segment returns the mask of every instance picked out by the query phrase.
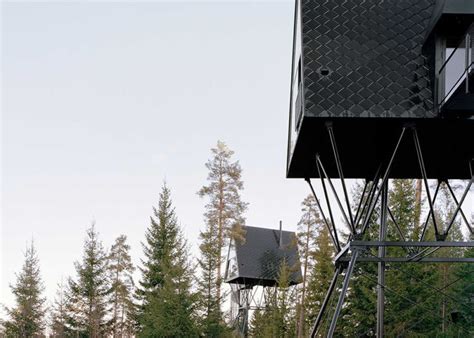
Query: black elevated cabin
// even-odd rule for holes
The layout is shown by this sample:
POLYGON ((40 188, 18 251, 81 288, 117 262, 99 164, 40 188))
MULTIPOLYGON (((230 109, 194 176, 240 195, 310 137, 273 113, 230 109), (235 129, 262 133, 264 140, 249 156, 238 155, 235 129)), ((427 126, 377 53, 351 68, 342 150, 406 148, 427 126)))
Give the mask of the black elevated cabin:
MULTIPOLYGON (((324 160, 328 177, 339 177, 328 130, 333 132, 346 178, 372 178, 380 163, 388 160, 403 128, 416 129, 422 150, 428 178, 449 179, 471 179, 470 164, 474 156, 474 0, 296 0, 295 12, 287 171, 287 178, 320 177, 315 162, 316 153, 324 160)), ((420 168, 407 162, 417 163, 417 154, 411 140, 407 138, 401 143, 390 173, 391 178, 421 178, 420 168)))
POLYGON ((294 285, 300 283, 302 279, 298 252, 297 247, 296 236, 294 232, 278 230, 249 226, 245 226, 245 241, 241 243, 232 241, 230 244, 226 267, 225 279, 225 283, 245 285, 251 287, 259 285, 264 286, 277 286, 280 268, 283 262, 286 262, 291 272, 289 280, 289 285, 294 285))

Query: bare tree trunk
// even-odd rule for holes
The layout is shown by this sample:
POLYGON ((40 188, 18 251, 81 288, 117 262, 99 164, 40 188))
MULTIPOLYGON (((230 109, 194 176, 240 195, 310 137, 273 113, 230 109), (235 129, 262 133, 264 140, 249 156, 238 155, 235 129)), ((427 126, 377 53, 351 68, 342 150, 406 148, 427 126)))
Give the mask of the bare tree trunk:
POLYGON ((415 200, 415 228, 420 228, 421 206, 422 184, 422 179, 417 179, 416 181, 415 200))
POLYGON ((220 161, 219 176, 219 199, 218 222, 218 245, 219 251, 218 249, 217 266, 217 285, 216 296, 220 305, 221 293, 221 272, 222 256, 221 252, 223 247, 223 220, 224 198, 224 184, 222 172, 223 172, 222 161, 220 161))
POLYGON ((310 230, 310 222, 308 222, 307 227, 306 239, 305 248, 304 269, 303 278, 302 292, 300 302, 300 311, 299 322, 297 326, 297 336, 299 337, 303 337, 304 333, 304 322, 305 304, 306 282, 307 278, 308 258, 310 230))

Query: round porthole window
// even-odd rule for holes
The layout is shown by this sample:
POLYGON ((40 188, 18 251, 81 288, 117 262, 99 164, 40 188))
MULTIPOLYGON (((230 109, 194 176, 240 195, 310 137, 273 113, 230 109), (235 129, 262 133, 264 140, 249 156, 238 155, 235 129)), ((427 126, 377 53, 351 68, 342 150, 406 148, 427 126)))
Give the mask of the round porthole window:
POLYGON ((319 74, 323 77, 326 77, 330 75, 331 73, 330 69, 326 67, 320 67, 318 70, 319 74))

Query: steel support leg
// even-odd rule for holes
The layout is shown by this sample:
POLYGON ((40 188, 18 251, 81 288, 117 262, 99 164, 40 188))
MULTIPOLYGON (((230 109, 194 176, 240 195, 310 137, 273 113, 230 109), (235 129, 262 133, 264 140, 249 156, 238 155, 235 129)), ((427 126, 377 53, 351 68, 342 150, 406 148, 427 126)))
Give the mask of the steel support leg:
POLYGON ((461 198, 458 203, 450 222, 444 234, 446 236, 448 236, 450 230, 456 219, 457 215, 461 209, 463 203, 469 191, 474 180, 474 175, 473 175, 470 180, 461 198))
POLYGON ((336 253, 337 254, 341 249, 340 244, 334 222, 333 221, 331 210, 328 211, 331 213, 332 230, 323 211, 322 207, 310 180, 309 178, 305 178, 306 181, 310 187, 312 193, 314 197, 320 213, 322 218, 325 223, 329 233, 333 242, 336 253))
POLYGON ((352 253, 351 259, 345 275, 342 289, 336 307, 330 326, 327 337, 333 337, 339 315, 342 308, 349 284, 350 279, 359 253, 358 249, 355 249, 352 253))
MULTIPOLYGON (((384 308, 385 300, 384 296, 385 274, 385 262, 381 260, 378 264, 378 275, 377 298, 377 337, 380 338, 384 336, 384 308)), ((386 237, 387 223, 388 199, 388 180, 382 185, 381 208, 380 218, 379 239, 381 241, 385 241, 386 237)), ((380 246, 378 249, 378 257, 382 259, 385 257, 386 247, 380 246)))
MULTIPOLYGON (((472 235, 474 234, 473 230, 462 209, 462 208, 459 210, 464 221, 469 230, 470 234, 472 235)), ((448 188, 453 199, 456 205, 459 205, 459 203, 454 193, 454 192, 449 183, 447 179, 445 182, 445 183, 448 188)))
POLYGON ((425 187, 428 202, 430 210, 432 216, 432 220, 437 240, 444 240, 442 235, 440 236, 434 211, 434 202, 431 198, 427 175, 425 166, 423 158, 420 144, 416 128, 412 128, 415 146, 421 172, 425 187))
POLYGON ((342 267, 339 267, 335 270, 333 278, 327 292, 323 302, 320 309, 316 320, 312 328, 310 336, 312 338, 314 338, 318 332, 322 319, 323 316, 326 310, 328 304, 333 292, 339 275, 342 271, 342 267))
MULTIPOLYGON (((381 185, 383 186, 388 180, 388 179, 394 159, 396 155, 403 138, 406 130, 404 126, 401 133, 397 143, 389 161, 383 177, 381 185)), ((366 231, 370 221, 373 212, 377 202, 380 196, 381 192, 382 189, 378 189, 374 199, 369 207, 367 215, 364 222, 363 223, 362 227, 361 234, 364 235, 366 231)))
MULTIPOLYGON (((318 168, 318 172, 321 173, 321 170, 327 180, 330 187, 332 191, 338 205, 342 215, 352 234, 354 234, 355 229, 353 228, 353 224, 349 219, 340 200, 336 190, 330 178, 325 170, 321 160, 318 154, 316 156, 316 164, 318 168)), ((324 178, 320 175, 323 186, 325 185, 324 180, 324 178)), ((351 210, 348 211, 351 212, 351 210)))
MULTIPOLYGON (((429 222, 429 220, 432 214, 432 210, 430 209, 427 215, 426 220, 423 227, 420 239, 420 242, 424 240, 429 222)), ((433 196, 433 203, 435 203, 440 187, 440 181, 438 181, 435 192, 433 196)))
POLYGON ((332 124, 327 125, 327 126, 334 155, 337 168, 340 178, 346 203, 347 209, 350 219, 350 226, 353 234, 355 234, 355 225, 351 207, 346 187, 341 163, 334 134, 332 127, 332 124))

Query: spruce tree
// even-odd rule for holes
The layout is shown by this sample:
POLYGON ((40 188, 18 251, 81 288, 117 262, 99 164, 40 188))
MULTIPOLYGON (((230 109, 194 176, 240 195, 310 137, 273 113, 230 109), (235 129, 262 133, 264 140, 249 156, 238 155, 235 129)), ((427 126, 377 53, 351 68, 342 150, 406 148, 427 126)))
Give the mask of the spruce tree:
POLYGON ((109 277, 111 281, 111 293, 110 297, 111 307, 111 317, 108 323, 112 337, 128 337, 132 336, 134 327, 134 311, 135 307, 132 296, 134 289, 134 284, 132 274, 135 269, 132 263, 129 252, 131 247, 126 243, 127 237, 124 235, 120 235, 112 246, 108 257, 109 263, 109 277))
MULTIPOLYGON (((336 335, 341 335, 350 337, 375 335, 376 319, 376 296, 375 292, 376 284, 373 279, 368 279, 367 277, 373 278, 377 272, 377 265, 372 263, 365 264, 357 261, 354 269, 349 286, 344 307, 341 311, 341 317, 345 320, 339 320, 336 329, 336 335)), ((365 238, 370 239, 379 238, 376 237, 379 221, 375 212, 369 221, 369 224, 365 238)), ((363 191, 363 186, 357 183, 352 191, 353 199, 353 212, 355 213, 363 191)), ((327 330, 331 317, 326 317, 324 323, 324 329, 327 330)), ((333 305, 337 300, 337 291, 333 295, 333 302, 329 305, 333 305)), ((367 190, 370 190, 371 186, 367 186, 367 190)), ((330 308, 331 312, 335 308, 330 308)), ((324 333, 324 330, 319 331, 324 333)))
POLYGON ((198 192, 199 196, 208 198, 208 202, 206 206, 205 218, 208 228, 215 228, 216 234, 216 241, 214 244, 218 252, 216 266, 216 298, 221 300, 222 266, 222 252, 227 243, 230 238, 240 241, 244 240, 244 232, 243 228, 245 221, 243 214, 248 205, 242 201, 240 196, 240 192, 243 188, 243 183, 241 179, 242 170, 238 161, 234 162, 231 161, 234 152, 227 147, 225 143, 218 141, 216 147, 211 149, 213 157, 206 163, 206 167, 209 171, 208 176, 208 185, 202 187, 198 192))
MULTIPOLYGON (((455 283, 453 288, 455 292, 454 296, 458 299, 462 300, 462 305, 460 304, 457 308, 453 308, 450 314, 452 325, 451 332, 454 332, 453 336, 459 337, 462 336, 474 336, 474 268, 473 264, 467 263, 458 264, 455 269, 454 275, 456 283, 455 283)), ((464 251, 464 258, 474 258, 474 248, 470 248, 464 251)), ((471 223, 473 223, 474 217, 471 217, 471 223)), ((474 236, 471 236, 471 241, 474 241, 474 236)))
POLYGON ((207 223, 205 230, 200 232, 200 257, 198 261, 201 273, 200 277, 198 281, 199 307, 200 316, 199 327, 201 334, 206 337, 220 337, 228 330, 224 323, 220 306, 223 298, 217 296, 217 266, 221 252, 216 244, 217 242, 217 236, 216 225, 207 223))
POLYGON ((305 300, 306 318, 305 324, 306 332, 309 330, 316 319, 334 274, 334 265, 332 261, 334 250, 327 227, 325 226, 319 221, 316 225, 317 233, 316 238, 313 239, 314 243, 314 251, 311 252, 311 258, 314 263, 311 269, 308 282, 307 291, 307 296, 305 300))
POLYGON ((42 295, 44 289, 40 274, 39 261, 33 242, 28 246, 24 255, 25 259, 24 263, 20 272, 16 275, 17 279, 15 285, 9 285, 15 297, 16 305, 12 308, 5 308, 9 319, 4 324, 7 337, 35 337, 43 334, 44 326, 45 306, 44 308, 45 299, 42 295))
MULTIPOLYGON (((441 333, 448 335, 452 334, 459 328, 452 325, 451 314, 460 310, 464 307, 470 307, 465 303, 465 299, 461 298, 457 301, 456 289, 449 287, 457 278, 456 273, 458 268, 457 264, 441 263, 433 267, 438 272, 438 282, 436 286, 440 291, 438 299, 441 316, 441 325, 440 329, 441 333)), ((435 211, 436 218, 439 229, 444 232, 448 226, 454 214, 455 206, 447 186, 443 181, 439 189, 435 211)), ((461 224, 457 219, 453 224, 448 234, 447 241, 463 241, 464 239, 461 230, 461 224)), ((461 248, 442 248, 436 251, 436 255, 447 257, 463 257, 465 249, 461 248)))
POLYGON ((110 292, 110 288, 108 276, 108 263, 107 256, 102 243, 99 239, 93 223, 86 233, 82 261, 75 261, 75 267, 77 276, 76 279, 69 278, 68 302, 67 306, 68 312, 68 322, 72 329, 76 335, 85 336, 93 338, 103 336, 107 330, 107 317, 108 313, 107 304, 110 292))
MULTIPOLYGON (((439 318, 437 314, 437 297, 433 297, 433 290, 428 286, 437 284, 438 274, 436 269, 433 265, 416 263, 406 263, 400 264, 392 263, 386 271, 386 285, 392 290, 385 292, 386 305, 385 318, 385 333, 389 336, 406 335, 410 336, 423 335, 432 335, 438 330, 439 318)), ((419 240, 420 229, 417 225, 416 181, 407 179, 394 179, 389 194, 389 206, 398 225, 408 240, 419 240)), ((394 224, 389 220, 388 227, 388 240, 400 240, 394 229, 394 224)), ((401 256, 408 255, 402 248, 392 248, 389 254, 401 256)), ((429 239, 434 236, 433 226, 431 226, 425 238, 429 239)))
POLYGON ((279 337, 283 338, 296 336, 296 319, 295 299, 290 287, 290 277, 293 269, 288 265, 285 259, 282 259, 279 270, 277 285, 274 287, 266 287, 264 292, 266 292, 265 301, 265 308, 255 312, 252 318, 250 329, 250 335, 253 337, 263 338, 272 337, 279 337))
POLYGON ((142 303, 138 317, 140 328, 139 336, 148 337, 188 337, 196 335, 194 312, 194 296, 191 291, 192 281, 192 268, 189 261, 189 254, 186 242, 179 227, 172 202, 169 188, 164 184, 159 198, 158 209, 154 208, 154 217, 151 217, 151 224, 146 233, 146 242, 144 246, 145 261, 143 260, 141 287, 139 294, 142 303))
POLYGON ((68 325, 67 304, 66 285, 61 281, 57 287, 56 296, 53 303, 51 310, 51 321, 50 326, 51 332, 51 336, 60 338, 66 336, 69 332, 68 325))

